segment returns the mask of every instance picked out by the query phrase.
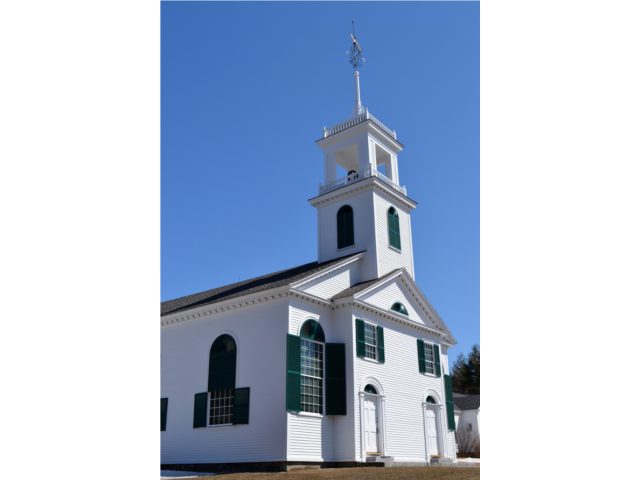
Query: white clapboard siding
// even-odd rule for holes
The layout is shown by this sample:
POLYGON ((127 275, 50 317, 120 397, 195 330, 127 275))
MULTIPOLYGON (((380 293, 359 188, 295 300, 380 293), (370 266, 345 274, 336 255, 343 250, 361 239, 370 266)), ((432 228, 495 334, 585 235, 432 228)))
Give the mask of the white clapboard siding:
MULTIPOLYGON (((318 417, 306 415, 302 413, 287 412, 288 418, 288 460, 323 461, 332 461, 334 457, 333 440, 334 436, 333 431, 334 424, 332 418, 328 416, 318 417)), ((321 325, 325 335, 326 342, 333 342, 333 315, 330 309, 311 305, 305 302, 299 302, 291 300, 289 309, 290 313, 289 334, 299 335, 303 323, 308 319, 314 319, 321 325)), ((326 400, 326 383, 323 388, 324 400, 326 400)), ((326 404, 322 411, 326 411, 326 404)))
MULTIPOLYGON (((360 318, 384 328, 386 362, 383 364, 355 357, 355 392, 360 391, 366 378, 371 377, 377 380, 383 388, 385 397, 385 416, 387 455, 393 456, 396 461, 405 461, 409 462, 424 461, 426 457, 422 405, 424 393, 427 389, 433 390, 443 402, 445 398, 443 377, 420 373, 417 354, 417 338, 430 338, 413 329, 370 316, 363 311, 355 310, 352 313, 353 334, 355 338, 355 318, 360 318)), ((360 420, 359 403, 356 403, 356 449, 360 452, 360 420)), ((441 425, 446 429, 446 409, 442 409, 441 425)), ((445 455, 453 459, 451 446, 445 448, 445 455)), ((445 434, 445 443, 449 440, 445 434)))
POLYGON ((358 398, 354 389, 349 387, 354 385, 354 374, 355 340, 353 334, 353 328, 352 313, 351 309, 345 308, 334 310, 334 334, 333 341, 337 343, 345 343, 347 398, 347 416, 334 416, 334 440, 336 461, 355 461, 356 457, 355 431, 355 409, 358 398))
POLYGON ((315 295, 322 298, 329 299, 334 295, 356 284, 360 281, 359 268, 359 261, 355 261, 344 266, 298 287, 299 290, 315 295))
POLYGON ((375 202, 376 228, 378 275, 380 277, 393 270, 399 268, 404 267, 411 276, 415 279, 414 273, 411 231, 410 215, 408 210, 398 202, 393 202, 385 195, 375 192, 374 197, 375 202), (389 242, 388 223, 388 209, 392 206, 397 210, 399 218, 400 233, 401 239, 401 250, 400 252, 390 246, 389 242))
POLYGON ((161 398, 169 398, 166 431, 161 432, 161 460, 163 464, 273 461, 284 460, 286 456, 285 368, 286 360, 286 335, 289 315, 287 299, 270 302, 161 327, 161 398), (236 387, 250 387, 250 403, 249 424, 230 427, 193 429, 194 394, 208 391, 208 362, 210 349, 215 339, 223 333, 229 333, 236 338, 238 347, 236 387))
POLYGON ((360 251, 367 250, 367 255, 360 262, 360 271, 361 281, 369 280, 378 277, 375 247, 376 239, 374 221, 374 203, 372 190, 358 194, 352 195, 346 198, 340 198, 330 203, 318 207, 318 261, 322 262, 360 251), (344 205, 349 205, 353 208, 354 230, 354 246, 337 250, 337 212, 344 205))

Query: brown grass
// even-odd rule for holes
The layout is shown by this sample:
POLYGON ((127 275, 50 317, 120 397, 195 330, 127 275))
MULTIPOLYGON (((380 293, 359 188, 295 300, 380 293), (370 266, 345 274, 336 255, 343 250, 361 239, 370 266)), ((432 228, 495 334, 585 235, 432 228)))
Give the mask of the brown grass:
POLYGON ((390 468, 368 467, 357 467, 355 468, 321 469, 296 471, 284 473, 245 473, 198 477, 197 480, 214 480, 222 478, 226 480, 310 480, 334 478, 339 479, 384 480, 409 480, 426 479, 449 480, 480 480, 480 468, 468 467, 406 467, 390 468))

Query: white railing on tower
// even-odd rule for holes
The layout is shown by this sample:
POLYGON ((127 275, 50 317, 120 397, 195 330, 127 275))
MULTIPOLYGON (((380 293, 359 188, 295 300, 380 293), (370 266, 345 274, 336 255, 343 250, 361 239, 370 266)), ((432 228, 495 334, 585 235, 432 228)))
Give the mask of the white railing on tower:
POLYGON ((386 184, 406 196, 406 187, 401 187, 387 177, 370 166, 366 169, 356 173, 354 173, 330 183, 323 185, 319 185, 319 195, 322 195, 373 176, 378 178, 386 184))
POLYGON ((383 182, 389 186, 400 192, 406 196, 406 187, 401 187, 390 179, 381 173, 374 169, 373 174, 373 175, 377 177, 383 182))
POLYGON ((350 127, 358 124, 368 119, 366 111, 365 113, 359 115, 342 123, 328 129, 325 128, 323 132, 323 139, 329 136, 340 132, 350 127))
POLYGON ((396 135, 395 131, 392 131, 385 126, 378 120, 376 118, 369 114, 368 119, 370 120, 382 129, 388 134, 395 139, 396 139, 396 135))
POLYGON ((389 135, 395 139, 396 139, 396 132, 389 129, 385 126, 378 120, 370 114, 366 108, 365 112, 357 116, 339 124, 328 129, 326 128, 323 129, 323 138, 333 135, 367 120, 371 120, 375 124, 382 129, 389 135))

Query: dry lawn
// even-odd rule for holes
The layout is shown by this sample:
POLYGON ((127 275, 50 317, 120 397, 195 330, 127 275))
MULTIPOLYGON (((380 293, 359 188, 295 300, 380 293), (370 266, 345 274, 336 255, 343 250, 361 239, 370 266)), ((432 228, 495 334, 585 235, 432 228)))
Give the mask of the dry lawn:
POLYGON ((285 473, 245 473, 200 477, 196 480, 214 480, 224 478, 224 480, 303 480, 332 479, 384 480, 409 480, 426 479, 449 480, 480 480, 480 468, 466 467, 410 467, 390 468, 368 467, 356 467, 358 468, 316 469, 299 470, 285 473))

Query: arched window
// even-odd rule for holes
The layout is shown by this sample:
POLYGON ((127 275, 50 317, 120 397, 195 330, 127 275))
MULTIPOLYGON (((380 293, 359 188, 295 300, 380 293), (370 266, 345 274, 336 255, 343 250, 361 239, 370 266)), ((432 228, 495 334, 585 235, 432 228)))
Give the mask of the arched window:
POLYGON ((398 214, 395 208, 390 207, 388 211, 388 219, 389 241, 389 245, 399 250, 401 249, 400 235, 399 218, 398 214))
POLYGON ((325 336, 322 328, 316 320, 309 319, 302 325, 300 337, 301 367, 301 410, 306 412, 323 414, 323 392, 324 370, 324 348, 325 336))
POLYGON ((396 302, 391 306, 391 310, 402 314, 408 316, 408 313, 405 307, 402 303, 398 302, 396 302))
POLYGON ((354 245, 353 209, 348 205, 344 205, 338 210, 337 217, 337 225, 338 249, 346 248, 346 247, 354 245))
POLYGON ((214 342, 210 351, 209 374, 209 392, 219 390, 231 389, 235 388, 236 365, 236 344, 233 338, 229 335, 224 334, 218 337, 214 342))
POLYGON ((235 389, 236 367, 236 359, 237 353, 236 344, 233 338, 229 335, 224 334, 218 337, 214 342, 210 350, 209 367, 209 382, 208 389, 210 397, 210 406, 207 425, 211 426, 220 425, 229 425, 234 423, 235 389))
POLYGON ((365 393, 367 393, 377 395, 377 391, 374 386, 370 385, 372 384, 367 384, 364 389, 365 393))
POLYGON ((323 330, 319 323, 315 320, 309 319, 302 325, 300 337, 306 338, 320 342, 325 342, 325 338, 323 330))
POLYGON ((433 397, 432 396, 428 396, 426 399, 426 403, 432 404, 436 404, 437 403, 433 397))

